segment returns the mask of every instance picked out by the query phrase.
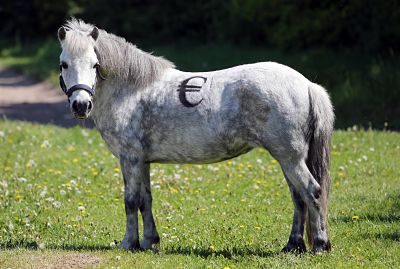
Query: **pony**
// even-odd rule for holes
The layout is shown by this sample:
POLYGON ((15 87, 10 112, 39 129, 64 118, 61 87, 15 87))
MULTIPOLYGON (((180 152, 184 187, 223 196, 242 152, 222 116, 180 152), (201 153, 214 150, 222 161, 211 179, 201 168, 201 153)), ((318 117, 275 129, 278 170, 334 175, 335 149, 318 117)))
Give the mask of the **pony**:
POLYGON ((159 247, 160 238, 152 215, 152 198, 149 172, 151 163, 183 163, 202 164, 218 162, 238 156, 258 147, 266 149, 279 163, 290 190, 294 208, 293 223, 288 241, 283 252, 306 252, 304 229, 306 225, 308 240, 313 253, 331 250, 327 224, 330 184, 329 166, 330 156, 330 144, 334 121, 334 112, 329 96, 324 88, 312 82, 290 67, 273 62, 264 62, 242 65, 222 70, 207 72, 184 72, 176 69, 173 63, 163 58, 144 52, 124 39, 77 19, 73 18, 58 29, 58 37, 62 50, 60 57, 60 85, 68 97, 72 113, 79 119, 91 117, 109 149, 119 160, 124 182, 124 200, 126 216, 126 231, 119 248, 128 250, 155 249, 159 247), (138 217, 139 210, 143 220, 143 239, 139 242, 138 217))

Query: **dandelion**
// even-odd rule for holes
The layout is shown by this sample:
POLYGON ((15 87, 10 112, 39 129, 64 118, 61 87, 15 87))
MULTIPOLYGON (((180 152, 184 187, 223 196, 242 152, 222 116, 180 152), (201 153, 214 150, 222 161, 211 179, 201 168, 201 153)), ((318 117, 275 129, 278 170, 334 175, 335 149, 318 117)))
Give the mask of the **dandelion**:
POLYGON ((79 161, 78 160, 77 158, 73 158, 72 161, 73 164, 75 164, 79 161))
POLYGON ((226 266, 222 269, 230 269, 230 267, 228 266, 226 266))
POLYGON ((209 248, 211 251, 215 251, 216 249, 214 245, 210 245, 209 248))
POLYGON ((40 147, 43 148, 49 148, 50 146, 50 144, 48 140, 44 140, 41 145, 40 147))
POLYGON ((178 191, 178 190, 172 187, 169 188, 170 193, 177 193, 178 191))
POLYGON ((277 164, 278 163, 277 160, 273 159, 274 160, 271 160, 272 165, 273 164, 277 164))
POLYGON ((355 215, 351 217, 353 218, 352 219, 353 221, 357 221, 359 218, 359 216, 355 215))
POLYGON ((115 174, 116 173, 120 173, 120 169, 117 167, 115 168, 114 169, 115 174))
POLYGON ((34 160, 29 160, 26 165, 26 168, 30 168, 35 166, 36 164, 34 160))
POLYGON ((76 150, 74 146, 70 145, 72 146, 68 146, 67 150, 68 152, 72 152, 76 150))

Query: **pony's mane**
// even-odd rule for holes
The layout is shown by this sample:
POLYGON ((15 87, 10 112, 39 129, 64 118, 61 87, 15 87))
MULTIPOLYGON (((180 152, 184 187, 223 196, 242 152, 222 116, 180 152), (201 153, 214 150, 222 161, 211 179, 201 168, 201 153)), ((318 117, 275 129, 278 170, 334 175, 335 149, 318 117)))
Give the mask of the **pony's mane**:
POLYGON ((95 26, 74 18, 66 22, 65 26, 67 30, 67 37, 63 43, 63 49, 65 48, 71 53, 75 54, 83 52, 90 45, 94 45, 95 50, 103 73, 107 76, 114 76, 135 84, 136 86, 141 87, 148 85, 159 78, 167 68, 175 68, 173 63, 161 57, 154 56, 139 49, 134 45, 124 39, 113 34, 108 33, 104 30, 99 30, 99 36, 95 42, 89 35, 95 26))

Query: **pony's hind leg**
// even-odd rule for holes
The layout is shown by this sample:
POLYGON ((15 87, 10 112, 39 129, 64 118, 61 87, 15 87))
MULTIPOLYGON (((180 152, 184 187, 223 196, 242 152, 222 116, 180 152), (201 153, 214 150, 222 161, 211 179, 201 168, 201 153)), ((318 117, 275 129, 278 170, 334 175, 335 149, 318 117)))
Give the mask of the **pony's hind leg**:
POLYGON ((288 180, 305 203, 306 204, 310 220, 311 240, 313 253, 317 253, 326 250, 330 250, 330 244, 327 231, 327 224, 326 215, 324 211, 324 206, 322 203, 322 197, 321 188, 310 172, 306 164, 304 159, 300 158, 301 159, 293 159, 281 160, 280 162, 282 169, 288 180))
POLYGON ((286 180, 288 184, 291 194, 292 199, 294 206, 294 210, 293 221, 291 231, 288 242, 282 251, 288 253, 286 252, 302 253, 306 252, 306 248, 303 236, 304 234, 304 229, 306 210, 306 206, 303 200, 300 195, 296 190, 292 183, 291 184, 289 180, 285 174, 286 180))

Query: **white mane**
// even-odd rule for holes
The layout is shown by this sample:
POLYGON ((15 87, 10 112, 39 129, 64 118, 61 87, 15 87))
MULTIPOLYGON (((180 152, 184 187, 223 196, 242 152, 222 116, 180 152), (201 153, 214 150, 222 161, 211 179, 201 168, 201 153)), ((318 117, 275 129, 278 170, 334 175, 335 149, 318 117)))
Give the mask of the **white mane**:
POLYGON ((161 57, 154 56, 139 49, 134 45, 122 38, 109 33, 103 30, 99 30, 99 36, 96 41, 88 35, 93 30, 94 26, 74 18, 66 22, 65 26, 68 31, 62 48, 75 55, 79 55, 92 46, 94 46, 102 71, 107 76, 114 76, 135 84, 135 86, 141 87, 145 86, 158 79, 162 74, 165 69, 175 67, 173 63, 161 57))

